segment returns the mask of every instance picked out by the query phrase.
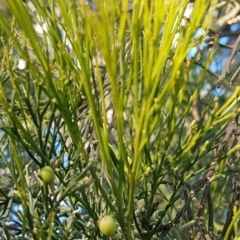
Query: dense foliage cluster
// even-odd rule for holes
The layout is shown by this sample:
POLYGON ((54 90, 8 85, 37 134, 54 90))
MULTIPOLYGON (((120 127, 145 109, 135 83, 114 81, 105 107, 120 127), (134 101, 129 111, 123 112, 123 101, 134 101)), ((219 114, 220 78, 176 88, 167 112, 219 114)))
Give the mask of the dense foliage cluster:
POLYGON ((238 76, 240 72, 238 53, 240 40, 237 21, 240 3, 233 1, 172 0, 156 1, 101 0, 95 1, 69 0, 0 0, 0 56, 0 210, 0 239, 7 239, 115 239, 196 239, 239 239, 240 194, 239 175, 240 140, 238 127, 239 97, 238 76))

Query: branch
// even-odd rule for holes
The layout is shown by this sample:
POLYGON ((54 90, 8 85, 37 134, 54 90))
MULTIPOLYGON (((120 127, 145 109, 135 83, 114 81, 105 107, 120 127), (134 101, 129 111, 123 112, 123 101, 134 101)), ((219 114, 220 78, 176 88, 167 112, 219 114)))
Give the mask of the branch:
POLYGON ((238 46, 240 42, 240 37, 239 35, 236 41, 233 46, 232 52, 223 71, 217 82, 217 86, 220 88, 222 84, 222 80, 227 76, 225 75, 229 73, 229 70, 231 66, 231 64, 234 58, 238 51, 238 46))

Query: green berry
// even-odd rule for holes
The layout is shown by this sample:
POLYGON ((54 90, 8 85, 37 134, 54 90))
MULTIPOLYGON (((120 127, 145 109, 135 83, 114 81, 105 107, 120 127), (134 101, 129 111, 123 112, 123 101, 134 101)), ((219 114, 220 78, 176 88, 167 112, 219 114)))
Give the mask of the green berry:
POLYGON ((53 182, 54 180, 55 175, 53 169, 51 167, 47 166, 43 167, 41 170, 41 174, 40 174, 42 179, 44 183, 49 184, 53 182))
POLYGON ((102 217, 99 221, 99 228, 103 235, 108 236, 106 237, 111 237, 115 234, 116 230, 116 222, 112 216, 106 216, 102 217))

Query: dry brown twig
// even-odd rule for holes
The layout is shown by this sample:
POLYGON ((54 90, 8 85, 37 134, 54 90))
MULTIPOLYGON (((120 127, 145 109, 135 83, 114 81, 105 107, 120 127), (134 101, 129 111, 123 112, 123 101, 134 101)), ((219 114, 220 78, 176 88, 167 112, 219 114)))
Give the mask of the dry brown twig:
POLYGON ((240 37, 239 35, 236 41, 233 46, 231 55, 230 56, 224 69, 220 77, 218 78, 217 85, 220 88, 221 87, 223 79, 225 78, 228 73, 229 73, 232 62, 236 54, 237 54, 240 42, 240 37))

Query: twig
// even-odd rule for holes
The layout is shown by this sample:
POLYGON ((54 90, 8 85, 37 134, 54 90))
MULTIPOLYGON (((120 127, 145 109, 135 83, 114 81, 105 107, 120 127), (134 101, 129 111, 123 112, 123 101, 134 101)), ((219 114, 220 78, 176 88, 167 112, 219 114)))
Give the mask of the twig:
POLYGON ((214 225, 213 212, 213 206, 211 193, 209 191, 208 197, 207 195, 208 207, 208 214, 209 212, 208 221, 208 231, 211 238, 213 238, 214 225))
MULTIPOLYGON (((204 189, 200 203, 199 209, 197 214, 198 218, 198 222, 197 227, 198 225, 198 230, 195 238, 193 239, 198 240, 200 240, 203 233, 204 233, 205 237, 207 235, 209 235, 206 230, 206 228, 204 222, 204 213, 205 203, 209 194, 210 188, 210 182, 207 182, 204 188, 204 189)), ((211 240, 210 236, 209 237, 211 240)))
MULTIPOLYGON (((187 220, 186 222, 188 223, 192 221, 193 219, 193 213, 191 208, 190 205, 187 207, 186 216, 186 220, 187 220)), ((187 187, 185 184, 184 189, 184 198, 186 203, 190 197, 192 201, 193 199, 190 191, 189 196, 187 191, 187 187)), ((188 229, 189 236, 189 240, 193 240, 194 239, 193 234, 193 229, 194 228, 190 227, 188 229)))
POLYGON ((226 149, 226 147, 230 138, 231 137, 233 132, 236 128, 236 117, 228 126, 226 130, 225 136, 223 140, 220 144, 217 151, 215 156, 209 169, 204 173, 204 177, 205 177, 209 180, 210 180, 213 174, 216 164, 218 161, 218 160, 224 152, 224 149, 226 149))
MULTIPOLYGON (((233 91, 235 90, 235 87, 229 83, 229 82, 224 79, 222 79, 222 84, 228 88, 229 89, 233 91)), ((220 79, 219 78, 216 74, 211 71, 212 70, 207 69, 206 71, 212 76, 216 79, 220 79)), ((199 62, 194 62, 194 64, 196 64, 203 68, 204 70, 205 68, 205 66, 199 62)))
POLYGON ((240 67, 238 67, 238 68, 230 80, 230 81, 231 86, 240 73, 240 67))
POLYGON ((217 82, 217 86, 220 88, 222 84, 223 80, 229 72, 230 67, 233 60, 238 51, 238 46, 240 42, 240 37, 239 35, 236 41, 233 46, 232 52, 223 71, 217 82))
POLYGON ((225 31, 227 32, 220 33, 220 34, 219 38, 228 36, 229 37, 233 37, 231 36, 235 37, 233 36, 239 36, 240 35, 240 31, 233 32, 231 31, 225 31))

